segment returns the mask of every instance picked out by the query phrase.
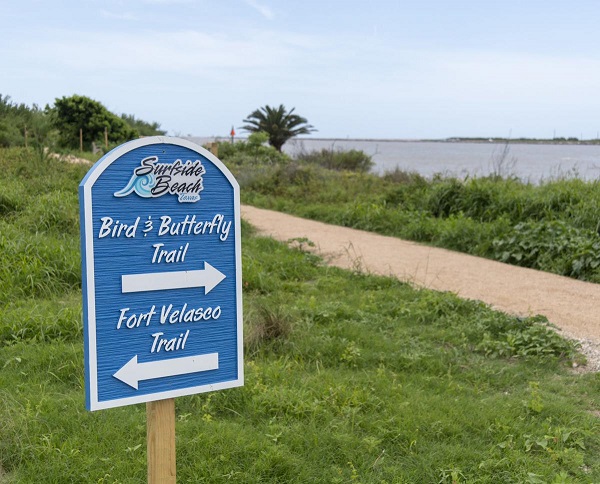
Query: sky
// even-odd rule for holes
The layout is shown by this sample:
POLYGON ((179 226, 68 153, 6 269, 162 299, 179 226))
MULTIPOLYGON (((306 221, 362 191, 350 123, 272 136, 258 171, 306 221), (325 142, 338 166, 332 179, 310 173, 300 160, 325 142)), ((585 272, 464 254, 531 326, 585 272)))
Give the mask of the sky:
POLYGON ((76 94, 92 97, 117 114, 131 114, 146 121, 159 123, 171 136, 228 136, 232 126, 240 136, 244 118, 262 105, 283 106, 306 118, 318 130, 310 136, 321 138, 434 139, 453 137, 560 137, 597 138, 600 129, 600 2, 594 0, 369 0, 301 0, 3 0, 0 6, 0 94, 10 96, 13 102, 45 106, 64 96, 76 94))

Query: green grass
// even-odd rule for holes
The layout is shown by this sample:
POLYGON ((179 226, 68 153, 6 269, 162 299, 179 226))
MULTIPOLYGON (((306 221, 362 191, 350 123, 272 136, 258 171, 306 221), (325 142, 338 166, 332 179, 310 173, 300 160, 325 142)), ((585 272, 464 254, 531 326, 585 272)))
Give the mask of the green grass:
MULTIPOLYGON (((397 280, 327 267, 316 256, 257 235, 249 225, 243 224, 243 267, 246 382, 244 387, 176 399, 178 482, 403 483, 600 482, 599 436, 600 378, 597 374, 573 374, 568 363, 579 357, 574 346, 549 329, 543 317, 520 319, 497 312, 480 303, 462 300, 451 294, 416 289, 397 280)), ((146 480, 145 405, 136 405, 90 413, 84 407, 83 358, 77 221, 65 224, 77 210, 75 195, 82 168, 58 163, 46 166, 45 174, 26 179, 15 172, 31 173, 23 152, 0 150, 0 184, 20 194, 0 218, 3 256, 0 301, 0 481, 20 483, 61 483, 65 482, 140 483, 146 480), (40 197, 62 210, 60 214, 38 208, 40 197)))

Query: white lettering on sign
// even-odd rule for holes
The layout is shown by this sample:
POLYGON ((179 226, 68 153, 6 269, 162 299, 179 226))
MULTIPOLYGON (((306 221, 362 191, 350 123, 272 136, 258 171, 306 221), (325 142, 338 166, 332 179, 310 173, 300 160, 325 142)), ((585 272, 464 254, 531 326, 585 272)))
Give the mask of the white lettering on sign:
POLYGON ((153 305, 151 309, 146 313, 132 314, 127 314, 130 310, 130 308, 124 308, 120 310, 120 315, 117 324, 117 329, 120 329, 124 323, 126 328, 130 329, 138 327, 144 323, 145 323, 145 326, 149 326, 151 321, 152 316, 156 314, 155 305, 153 305))
POLYGON ((221 241, 227 241, 231 226, 231 221, 225 221, 224 215, 220 214, 216 214, 211 221, 197 221, 196 215, 186 215, 184 220, 175 222, 171 217, 166 215, 160 217, 161 221, 157 236, 170 235, 200 235, 216 233, 219 237, 221 241))
POLYGON ((174 324, 184 322, 197 322, 202 320, 206 321, 219 319, 221 315, 221 309, 219 305, 213 309, 212 307, 202 308, 202 307, 194 309, 192 308, 188 309, 188 305, 186 302, 180 310, 173 310, 173 304, 163 305, 160 316, 160 323, 164 324, 167 322, 174 324))
POLYGON ((189 243, 187 243, 183 246, 181 246, 177 249, 169 250, 162 248, 166 245, 162 243, 158 243, 151 246, 155 248, 154 253, 152 259, 152 263, 162 263, 160 262, 171 263, 184 262, 187 251, 189 247, 189 243))
MULTIPOLYGON (((220 306, 202 308, 204 307, 188 308, 188 303, 184 303, 182 307, 176 308, 171 304, 161 306, 158 323, 153 323, 153 316, 157 314, 157 309, 155 304, 147 311, 143 311, 133 312, 129 307, 120 309, 116 329, 133 329, 141 327, 146 327, 151 325, 156 326, 159 322, 161 326, 183 323, 190 323, 212 321, 216 321, 221 317, 222 311, 220 306)), ((157 353, 163 351, 167 352, 181 350, 185 349, 185 346, 190 334, 189 328, 177 336, 165 336, 165 331, 159 331, 151 334, 152 340, 150 353, 157 353)))
POLYGON ((180 349, 185 349, 185 345, 190 332, 189 328, 185 333, 181 333, 178 337, 170 338, 161 338, 165 334, 162 332, 158 332, 151 335, 154 339, 151 349, 151 353, 160 352, 164 346, 164 351, 176 351, 180 349))
POLYGON ((101 220, 102 224, 99 230, 98 238, 103 238, 110 235, 111 238, 119 237, 122 235, 128 238, 134 238, 141 217, 137 217, 134 223, 129 225, 121 222, 118 220, 114 220, 110 217, 102 217, 101 220))
MULTIPOLYGON (((211 220, 199 220, 195 214, 191 215, 187 214, 184 218, 175 221, 172 216, 166 215, 160 216, 160 223, 158 226, 156 235, 160 237, 165 236, 192 236, 213 235, 218 237, 220 241, 226 242, 231 231, 232 221, 225 218, 224 214, 216 213, 211 220)), ((126 223, 110 216, 104 216, 100 218, 101 225, 98 231, 98 239, 107 237, 114 238, 124 237, 131 238, 135 238, 139 231, 145 237, 155 230, 155 225, 151 215, 148 215, 145 221, 140 225, 141 217, 137 217, 134 221, 126 223)))
MULTIPOLYGON (((170 324, 200 322, 201 321, 216 321, 222 316, 222 310, 220 306, 212 307, 188 307, 188 303, 184 303, 180 308, 175 308, 173 304, 168 304, 162 305, 158 322, 162 325, 170 324)), ((120 309, 119 317, 117 323, 117 329, 125 328, 132 329, 142 326, 149 327, 153 320, 153 316, 158 314, 156 305, 153 305, 148 311, 132 312, 130 307, 120 309)))

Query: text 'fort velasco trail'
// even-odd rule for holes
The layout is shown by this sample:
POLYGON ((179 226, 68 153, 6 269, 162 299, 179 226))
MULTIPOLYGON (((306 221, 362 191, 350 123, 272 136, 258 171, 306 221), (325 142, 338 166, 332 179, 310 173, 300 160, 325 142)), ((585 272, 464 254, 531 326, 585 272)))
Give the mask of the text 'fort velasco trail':
MULTIPOLYGON (((97 239, 146 237, 154 232, 157 237, 198 236, 215 237, 222 242, 226 242, 229 236, 233 220, 227 220, 224 215, 217 213, 209 220, 201 220, 195 214, 177 218, 169 215, 162 215, 154 219, 149 215, 144 220, 139 216, 132 221, 121 221, 109 216, 101 216, 97 239)), ((193 307, 187 303, 177 306, 171 303, 160 305, 153 304, 148 310, 134 312, 128 307, 120 308, 116 323, 116 329, 134 329, 142 326, 146 327, 153 326, 161 327, 186 323, 193 323, 218 320, 222 314, 221 306, 209 307, 193 307)), ((184 262, 191 242, 181 245, 164 242, 149 244, 148 257, 150 264, 176 264, 184 262)), ((191 331, 186 329, 171 338, 165 338, 165 331, 158 331, 151 334, 150 353, 184 350, 191 331)), ((187 271, 187 273, 201 272, 200 279, 204 276, 205 290, 215 283, 217 279, 226 277, 206 262, 204 271, 187 271)), ((123 282, 123 292, 138 292, 132 288, 126 283, 136 279, 136 275, 125 275, 123 282)), ((165 273, 156 276, 166 276, 165 273)), ((142 279, 138 274, 137 279, 142 279)))

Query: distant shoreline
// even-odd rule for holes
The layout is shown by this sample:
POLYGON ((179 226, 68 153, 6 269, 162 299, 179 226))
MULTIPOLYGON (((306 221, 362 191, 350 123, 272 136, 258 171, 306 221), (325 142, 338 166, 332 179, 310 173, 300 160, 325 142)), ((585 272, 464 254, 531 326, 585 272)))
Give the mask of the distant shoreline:
POLYGON ((600 139, 593 140, 563 139, 565 138, 549 139, 540 139, 520 138, 516 139, 502 138, 460 138, 456 137, 443 139, 404 139, 382 138, 312 138, 299 137, 294 140, 301 141, 334 141, 378 142, 398 142, 407 143, 411 142, 422 143, 470 143, 493 144, 536 144, 559 145, 600 145, 600 139))
MULTIPOLYGON (((586 140, 579 140, 575 138, 540 139, 530 138, 470 138, 454 137, 442 139, 417 139, 395 138, 341 138, 297 137, 290 140, 291 143, 304 141, 339 142, 371 142, 386 143, 390 142, 403 143, 469 143, 492 144, 533 144, 556 145, 600 145, 600 139, 586 140)), ((215 141, 230 141, 232 138, 225 136, 187 136, 187 138, 212 140, 215 141)), ((246 136, 236 136, 234 140, 246 140, 246 136)))

